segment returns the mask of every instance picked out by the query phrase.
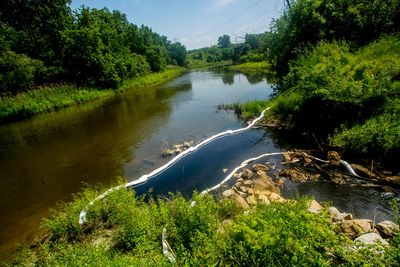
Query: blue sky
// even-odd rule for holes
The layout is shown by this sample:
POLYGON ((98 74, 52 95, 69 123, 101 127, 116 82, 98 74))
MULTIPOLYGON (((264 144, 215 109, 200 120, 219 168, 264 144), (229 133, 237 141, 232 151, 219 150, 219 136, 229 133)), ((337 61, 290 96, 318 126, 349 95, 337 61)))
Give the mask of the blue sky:
POLYGON ((126 14, 129 21, 137 25, 145 25, 150 27, 156 32, 166 36, 173 41, 178 41, 182 43, 189 49, 193 49, 216 44, 218 37, 224 34, 230 34, 232 42, 240 42, 242 37, 247 33, 259 33, 268 30, 271 22, 272 18, 277 18, 281 13, 283 9, 283 5, 281 0, 90 0, 86 1, 80 0, 72 0, 71 8, 75 9, 83 5, 94 8, 101 8, 106 7, 111 10, 117 9, 126 14))

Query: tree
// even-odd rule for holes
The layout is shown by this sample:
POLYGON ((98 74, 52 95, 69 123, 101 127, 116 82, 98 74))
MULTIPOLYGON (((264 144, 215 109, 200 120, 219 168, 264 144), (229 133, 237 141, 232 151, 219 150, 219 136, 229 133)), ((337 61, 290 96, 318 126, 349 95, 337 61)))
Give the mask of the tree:
POLYGON ((186 61, 186 56, 187 54, 186 47, 179 42, 177 42, 168 46, 168 53, 171 60, 175 60, 177 65, 182 66, 184 66, 186 61))
POLYGON ((223 48, 227 48, 231 46, 230 36, 225 34, 224 35, 219 37, 218 40, 218 47, 223 48))

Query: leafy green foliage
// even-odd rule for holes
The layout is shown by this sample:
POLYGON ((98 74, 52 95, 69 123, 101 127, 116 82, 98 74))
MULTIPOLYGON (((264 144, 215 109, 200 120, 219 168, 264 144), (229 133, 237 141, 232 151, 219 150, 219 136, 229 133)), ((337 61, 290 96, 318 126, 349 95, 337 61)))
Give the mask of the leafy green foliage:
POLYGON ((292 60, 297 58, 301 53, 305 49, 321 41, 345 40, 356 44, 357 46, 366 44, 386 33, 390 33, 397 32, 399 29, 395 22, 397 16, 398 16, 400 0, 356 0, 344 0, 340 1, 334 0, 297 0, 291 2, 289 9, 279 18, 272 23, 272 28, 264 40, 264 48, 269 58, 275 62, 276 67, 280 74, 286 74, 288 71, 288 63, 292 60))
POLYGON ((94 88, 80 87, 69 85, 46 86, 38 89, 20 93, 15 96, 4 96, 0 97, 0 122, 27 118, 38 114, 84 102, 91 101, 97 99, 110 97, 114 96, 117 92, 121 92, 133 89, 162 83, 180 75, 186 70, 182 68, 175 67, 169 68, 162 72, 155 73, 151 73, 138 77, 124 81, 122 85, 117 91, 110 89, 98 90, 94 88))
POLYGON ((400 72, 400 41, 398 37, 386 37, 370 44, 354 52, 350 52, 349 46, 344 42, 322 43, 318 44, 314 49, 300 57, 291 64, 290 71, 283 81, 283 85, 280 89, 281 93, 272 102, 272 112, 286 119, 290 119, 297 123, 298 127, 310 130, 325 129, 332 134, 336 128, 336 134, 331 137, 331 144, 355 153, 385 155, 392 154, 400 148, 399 137, 400 130, 398 120, 400 106, 398 102, 400 83, 398 79, 400 72))
POLYGON ((43 226, 47 231, 47 236, 35 250, 25 249, 18 254, 12 263, 16 265, 77 266, 109 265, 116 266, 132 265, 137 266, 172 266, 162 254, 161 245, 162 230, 166 228, 167 240, 175 255, 178 266, 316 266, 359 266, 364 264, 378 266, 396 266, 396 246, 390 246, 384 254, 373 254, 370 250, 358 251, 351 248, 354 244, 348 239, 336 233, 335 226, 331 223, 327 210, 320 214, 314 214, 307 211, 309 199, 303 199, 282 204, 274 203, 269 205, 259 204, 246 214, 231 201, 226 199, 216 199, 209 195, 201 196, 195 193, 191 201, 181 196, 170 195, 167 199, 150 200, 146 202, 142 199, 135 196, 133 190, 122 188, 111 191, 104 199, 96 201, 87 211, 88 221, 84 226, 80 226, 77 221, 79 213, 97 194, 105 189, 88 189, 74 198, 74 202, 61 205, 58 211, 52 212, 52 216, 44 221, 43 226))
POLYGON ((124 80, 133 78, 151 71, 156 72, 164 70, 167 64, 185 65, 186 48, 178 43, 171 43, 165 36, 161 36, 145 26, 138 27, 128 22, 126 15, 118 11, 110 11, 106 9, 92 9, 83 7, 79 10, 71 11, 68 5, 70 0, 57 0, 55 1, 9 1, 0 7, 0 46, 2 69, 2 77, 5 81, 1 89, 7 92, 31 89, 32 85, 42 85, 46 83, 69 82, 84 86, 107 88, 117 88, 122 85, 124 80), (36 71, 36 79, 32 78, 34 65, 37 69, 40 61, 45 71, 36 71), (25 61, 25 69, 21 66, 21 61, 25 61), (15 59, 11 58, 13 54, 15 59))
POLYGON ((18 91, 30 89, 40 78, 40 77, 45 70, 42 62, 38 60, 34 60, 26 55, 22 54, 17 54, 11 51, 5 51, 0 54, 0 94, 10 92, 14 94, 18 92, 18 91))

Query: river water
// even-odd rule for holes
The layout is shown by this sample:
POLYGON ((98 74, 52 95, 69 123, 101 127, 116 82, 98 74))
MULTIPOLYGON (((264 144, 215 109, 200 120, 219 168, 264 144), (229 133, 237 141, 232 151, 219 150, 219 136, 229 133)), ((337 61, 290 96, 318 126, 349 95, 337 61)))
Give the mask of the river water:
MULTIPOLYGON (((217 111, 217 104, 240 102, 253 99, 267 99, 273 90, 264 77, 258 74, 245 74, 229 71, 204 70, 190 72, 164 85, 137 90, 107 100, 99 101, 38 116, 28 120, 0 126, 0 255, 5 255, 17 244, 33 238, 43 217, 48 216, 49 211, 58 201, 71 201, 71 194, 79 192, 84 184, 109 184, 115 181, 117 176, 123 176, 130 180, 134 180, 160 166, 170 159, 161 157, 161 149, 190 140, 197 142, 224 130, 242 128, 243 124, 233 112, 217 111)), ((200 191, 217 183, 224 178, 223 168, 232 169, 246 159, 260 154, 285 150, 276 131, 253 129, 246 132, 216 140, 180 161, 162 174, 136 189, 140 192, 147 192, 151 187, 154 194, 180 191, 188 196, 194 190, 200 191)), ((353 212, 360 217, 381 220, 387 218, 389 195, 370 190, 321 182, 301 184, 288 183, 283 191, 285 196, 311 195, 318 200, 330 201, 343 211, 353 212)), ((275 157, 266 160, 278 164, 281 158, 275 157)))

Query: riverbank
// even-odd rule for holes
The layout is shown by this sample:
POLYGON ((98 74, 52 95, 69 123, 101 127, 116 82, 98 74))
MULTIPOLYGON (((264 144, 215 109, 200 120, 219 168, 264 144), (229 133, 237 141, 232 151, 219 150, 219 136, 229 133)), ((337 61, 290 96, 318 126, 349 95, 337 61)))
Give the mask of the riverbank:
MULTIPOLYGON (((348 157, 368 158, 377 161, 385 162, 395 175, 400 171, 398 167, 400 143, 400 121, 398 120, 400 105, 398 92, 400 84, 398 79, 400 71, 398 61, 400 54, 400 40, 398 36, 388 36, 358 49, 353 52, 346 43, 322 43, 292 63, 289 73, 283 78, 283 82, 278 86, 276 96, 261 106, 271 106, 271 111, 267 114, 266 123, 274 122, 281 125, 289 125, 299 132, 305 132, 318 138, 320 145, 333 148, 342 152, 348 157)), ((228 107, 234 109, 245 118, 257 115, 260 109, 253 108, 263 103, 250 102, 240 105, 236 104, 228 107)))
POLYGON ((78 87, 68 84, 51 87, 44 87, 34 90, 26 92, 10 97, 0 97, 0 123, 21 120, 43 113, 49 112, 70 106, 80 104, 91 101, 113 97, 117 94, 134 89, 161 84, 181 75, 187 71, 187 69, 178 67, 169 68, 162 72, 148 74, 129 80, 124 81, 121 87, 117 89, 101 89, 82 87, 78 87))
POLYGON ((247 62, 240 64, 233 65, 229 66, 230 71, 231 70, 250 71, 256 71, 258 72, 271 74, 273 72, 271 64, 265 61, 261 61, 263 62, 247 62))
MULTIPOLYGON (((194 194, 192 201, 180 196, 172 196, 146 202, 136 196, 132 190, 122 189, 111 192, 104 200, 95 202, 88 211, 86 224, 80 226, 77 219, 80 211, 105 188, 89 188, 77 196, 73 202, 63 204, 43 223, 46 233, 37 243, 21 250, 8 264, 15 265, 66 265, 71 266, 100 265, 168 266, 172 265, 162 252, 161 239, 165 237, 166 246, 175 259, 177 265, 238 265, 249 266, 270 264, 287 266, 292 265, 308 266, 315 264, 326 266, 339 266, 371 264, 375 266, 394 266, 398 261, 400 244, 399 235, 390 241, 388 246, 372 246, 377 250, 364 248, 338 231, 338 225, 332 223, 327 207, 318 209, 318 213, 310 211, 310 199, 284 200, 276 192, 273 199, 270 195, 262 201, 252 202, 251 206, 242 204, 235 199, 227 197, 194 194)), ((265 186, 265 181, 256 182, 257 186, 265 186)))

